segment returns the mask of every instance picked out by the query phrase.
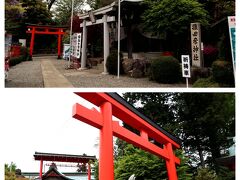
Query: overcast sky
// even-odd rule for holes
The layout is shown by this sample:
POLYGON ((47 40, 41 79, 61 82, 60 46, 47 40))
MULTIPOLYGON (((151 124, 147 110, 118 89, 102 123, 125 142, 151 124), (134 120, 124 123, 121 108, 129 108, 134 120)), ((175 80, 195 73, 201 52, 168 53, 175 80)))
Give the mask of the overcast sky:
POLYGON ((4 100, 4 111, 1 111, 1 117, 5 118, 0 120, 4 122, 1 131, 3 139, 4 148, 1 151, 4 163, 9 163, 13 162, 23 171, 21 172, 39 171, 39 161, 35 161, 33 158, 34 151, 50 153, 55 153, 76 154, 80 155, 84 153, 88 155, 98 155, 98 148, 94 146, 97 142, 99 135, 99 130, 72 118, 72 107, 74 103, 79 103, 87 105, 89 108, 94 106, 85 102, 83 99, 76 95, 71 91, 65 89, 63 90, 51 90, 21 89, 10 90, 5 93, 4 100))

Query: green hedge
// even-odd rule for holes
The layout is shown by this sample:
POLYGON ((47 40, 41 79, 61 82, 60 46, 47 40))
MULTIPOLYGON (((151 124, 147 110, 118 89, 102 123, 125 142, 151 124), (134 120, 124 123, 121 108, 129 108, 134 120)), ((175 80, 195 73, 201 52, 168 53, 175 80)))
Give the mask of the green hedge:
POLYGON ((24 56, 18 56, 20 57, 16 57, 10 58, 9 63, 10 68, 11 66, 15 66, 17 64, 22 63, 20 62, 24 61, 24 56))
MULTIPOLYGON (((109 55, 107 59, 106 66, 107 69, 109 74, 112 74, 117 75, 118 67, 118 52, 117 50, 113 50, 109 55)), ((123 73, 122 60, 122 54, 120 54, 120 71, 121 75, 123 73)))
POLYGON ((214 81, 215 81, 220 84, 224 86, 234 86, 234 82, 233 69, 232 64, 230 62, 221 60, 217 60, 219 61, 214 61, 212 65, 212 72, 214 81))
POLYGON ((150 67, 150 80, 154 80, 160 83, 178 83, 181 78, 181 74, 179 61, 175 58, 171 56, 164 56, 157 59, 153 60, 150 67))
POLYGON ((30 58, 29 49, 25 47, 21 47, 20 52, 21 50, 21 54, 23 57, 23 61, 28 61, 33 59, 30 58))
POLYGON ((220 87, 218 83, 214 81, 212 76, 208 78, 201 78, 196 81, 193 85, 192 87, 205 87, 203 88, 207 87, 205 88, 210 87, 217 87, 215 88, 220 87))

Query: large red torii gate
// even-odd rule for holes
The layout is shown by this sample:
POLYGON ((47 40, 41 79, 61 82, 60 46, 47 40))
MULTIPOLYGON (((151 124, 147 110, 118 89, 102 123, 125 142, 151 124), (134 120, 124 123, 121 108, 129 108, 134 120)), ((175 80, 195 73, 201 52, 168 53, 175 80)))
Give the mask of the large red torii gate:
POLYGON ((177 180, 177 173, 175 164, 180 164, 180 159, 174 155, 174 149, 180 148, 181 141, 167 132, 163 129, 158 126, 145 116, 138 111, 117 94, 113 93, 75 93, 100 108, 100 112, 95 109, 89 109, 77 103, 73 107, 73 117, 90 125, 100 129, 100 144, 99 167, 99 180, 114 180, 113 148, 113 136, 118 137, 138 147, 162 158, 166 161, 166 164, 168 175, 169 180, 177 180), (118 121, 113 121, 111 116, 114 116, 132 127, 140 131, 140 136, 121 126, 118 121), (148 138, 151 138, 163 145, 163 148, 160 147, 150 142, 148 138))
POLYGON ((79 163, 88 164, 88 180, 91 180, 91 168, 90 161, 95 161, 96 159, 96 157, 95 156, 77 155, 62 154, 50 153, 35 152, 34 157, 35 160, 39 160, 40 162, 40 169, 39 176, 41 180, 42 178, 42 173, 43 165, 43 161, 49 161, 64 162, 79 163))
POLYGON ((29 53, 30 51, 30 57, 32 57, 34 46, 35 34, 50 35, 58 35, 58 59, 62 58, 61 57, 61 44, 62 38, 61 36, 65 34, 64 29, 65 31, 66 27, 55 27, 48 25, 40 25, 30 24, 27 26, 27 30, 26 33, 30 33, 31 35, 30 48, 29 53))

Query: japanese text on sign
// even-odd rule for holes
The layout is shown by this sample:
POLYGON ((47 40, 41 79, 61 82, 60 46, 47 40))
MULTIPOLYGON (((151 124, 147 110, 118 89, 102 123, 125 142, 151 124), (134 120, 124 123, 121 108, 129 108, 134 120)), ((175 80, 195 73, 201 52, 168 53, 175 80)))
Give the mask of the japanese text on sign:
POLYGON ((193 63, 192 61, 193 66, 201 67, 202 66, 201 57, 201 33, 200 24, 198 23, 191 23, 191 39, 192 55, 192 59, 193 63))
POLYGON ((72 46, 71 55, 77 58, 81 58, 80 57, 81 52, 80 54, 81 46, 81 33, 74 33, 72 37, 72 46))
POLYGON ((182 76, 188 78, 192 77, 191 76, 190 71, 190 60, 189 55, 183 55, 181 56, 182 62, 182 76))

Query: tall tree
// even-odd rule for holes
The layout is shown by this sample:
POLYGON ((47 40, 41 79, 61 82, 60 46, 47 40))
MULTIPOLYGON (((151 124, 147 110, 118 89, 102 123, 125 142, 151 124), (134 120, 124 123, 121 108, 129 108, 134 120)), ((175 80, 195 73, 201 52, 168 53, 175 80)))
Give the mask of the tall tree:
POLYGON ((41 0, 21 0, 22 5, 25 9, 25 11, 23 15, 23 19, 24 23, 38 24, 42 24, 44 25, 53 23, 52 19, 52 15, 50 11, 48 11, 47 6, 47 4, 41 0))
POLYGON ((228 146, 229 144, 227 137, 231 137, 235 135, 235 96, 231 93, 158 93, 125 93, 124 98, 131 104, 138 103, 138 109, 148 116, 160 126, 179 137, 183 140, 183 148, 190 157, 191 160, 197 156, 197 160, 191 164, 195 167, 199 162, 203 167, 207 156, 209 158, 208 164, 216 164, 215 159, 220 156, 220 151, 228 146))
POLYGON ((5 180, 16 180, 16 174, 15 176, 16 167, 16 163, 15 165, 12 161, 11 164, 5 164, 5 180))
MULTIPOLYGON (((124 156, 120 156, 115 163, 115 179, 118 180, 127 179, 133 174, 135 174, 136 178, 139 179, 146 179, 150 180, 163 179, 167 179, 167 174, 165 162, 163 159, 158 158, 158 157, 151 154, 140 149, 134 147, 133 145, 127 144, 124 149, 124 156)), ((176 151, 177 156, 181 158, 181 165, 177 168, 178 174, 178 179, 181 180, 188 180, 192 179, 192 173, 190 172, 190 168, 187 164, 188 158, 184 157, 181 151, 176 151)))
POLYGON ((197 22, 201 23, 204 26, 208 25, 208 12, 204 9, 202 4, 201 4, 196 0, 177 0, 179 1, 171 0, 163 0, 159 1, 153 0, 145 0, 144 3, 147 7, 142 17, 146 31, 152 32, 158 35, 162 35, 166 37, 166 41, 164 45, 165 50, 170 51, 174 51, 178 58, 180 58, 181 53, 188 53, 189 49, 189 45, 190 40, 188 35, 190 30, 190 23, 197 22))
POLYGON ((205 163, 204 154, 211 159, 209 164, 216 164, 215 159, 220 157, 220 151, 225 148, 229 146, 229 142, 227 138, 235 136, 235 99, 234 94, 226 93, 227 94, 213 93, 186 93, 182 93, 176 98, 180 98, 177 100, 179 107, 178 112, 179 118, 179 122, 181 122, 181 127, 183 131, 182 137, 185 149, 187 153, 193 154, 198 151, 201 165, 204 166, 205 163))
MULTIPOLYGON (((69 24, 71 16, 72 6, 72 1, 66 0, 59 0, 55 2, 56 6, 56 7, 54 11, 54 17, 56 22, 61 25, 65 25, 69 24)), ((73 8, 74 6, 73 13, 75 17, 78 13, 82 13, 83 11, 83 7, 85 3, 84 0, 74 0, 74 3, 73 8)))
POLYGON ((20 2, 16 0, 6 0, 5 3, 5 30, 9 33, 14 34, 12 35, 17 35, 18 33, 18 29, 21 25, 21 23, 20 23, 24 12, 25 10, 22 6, 20 2))

